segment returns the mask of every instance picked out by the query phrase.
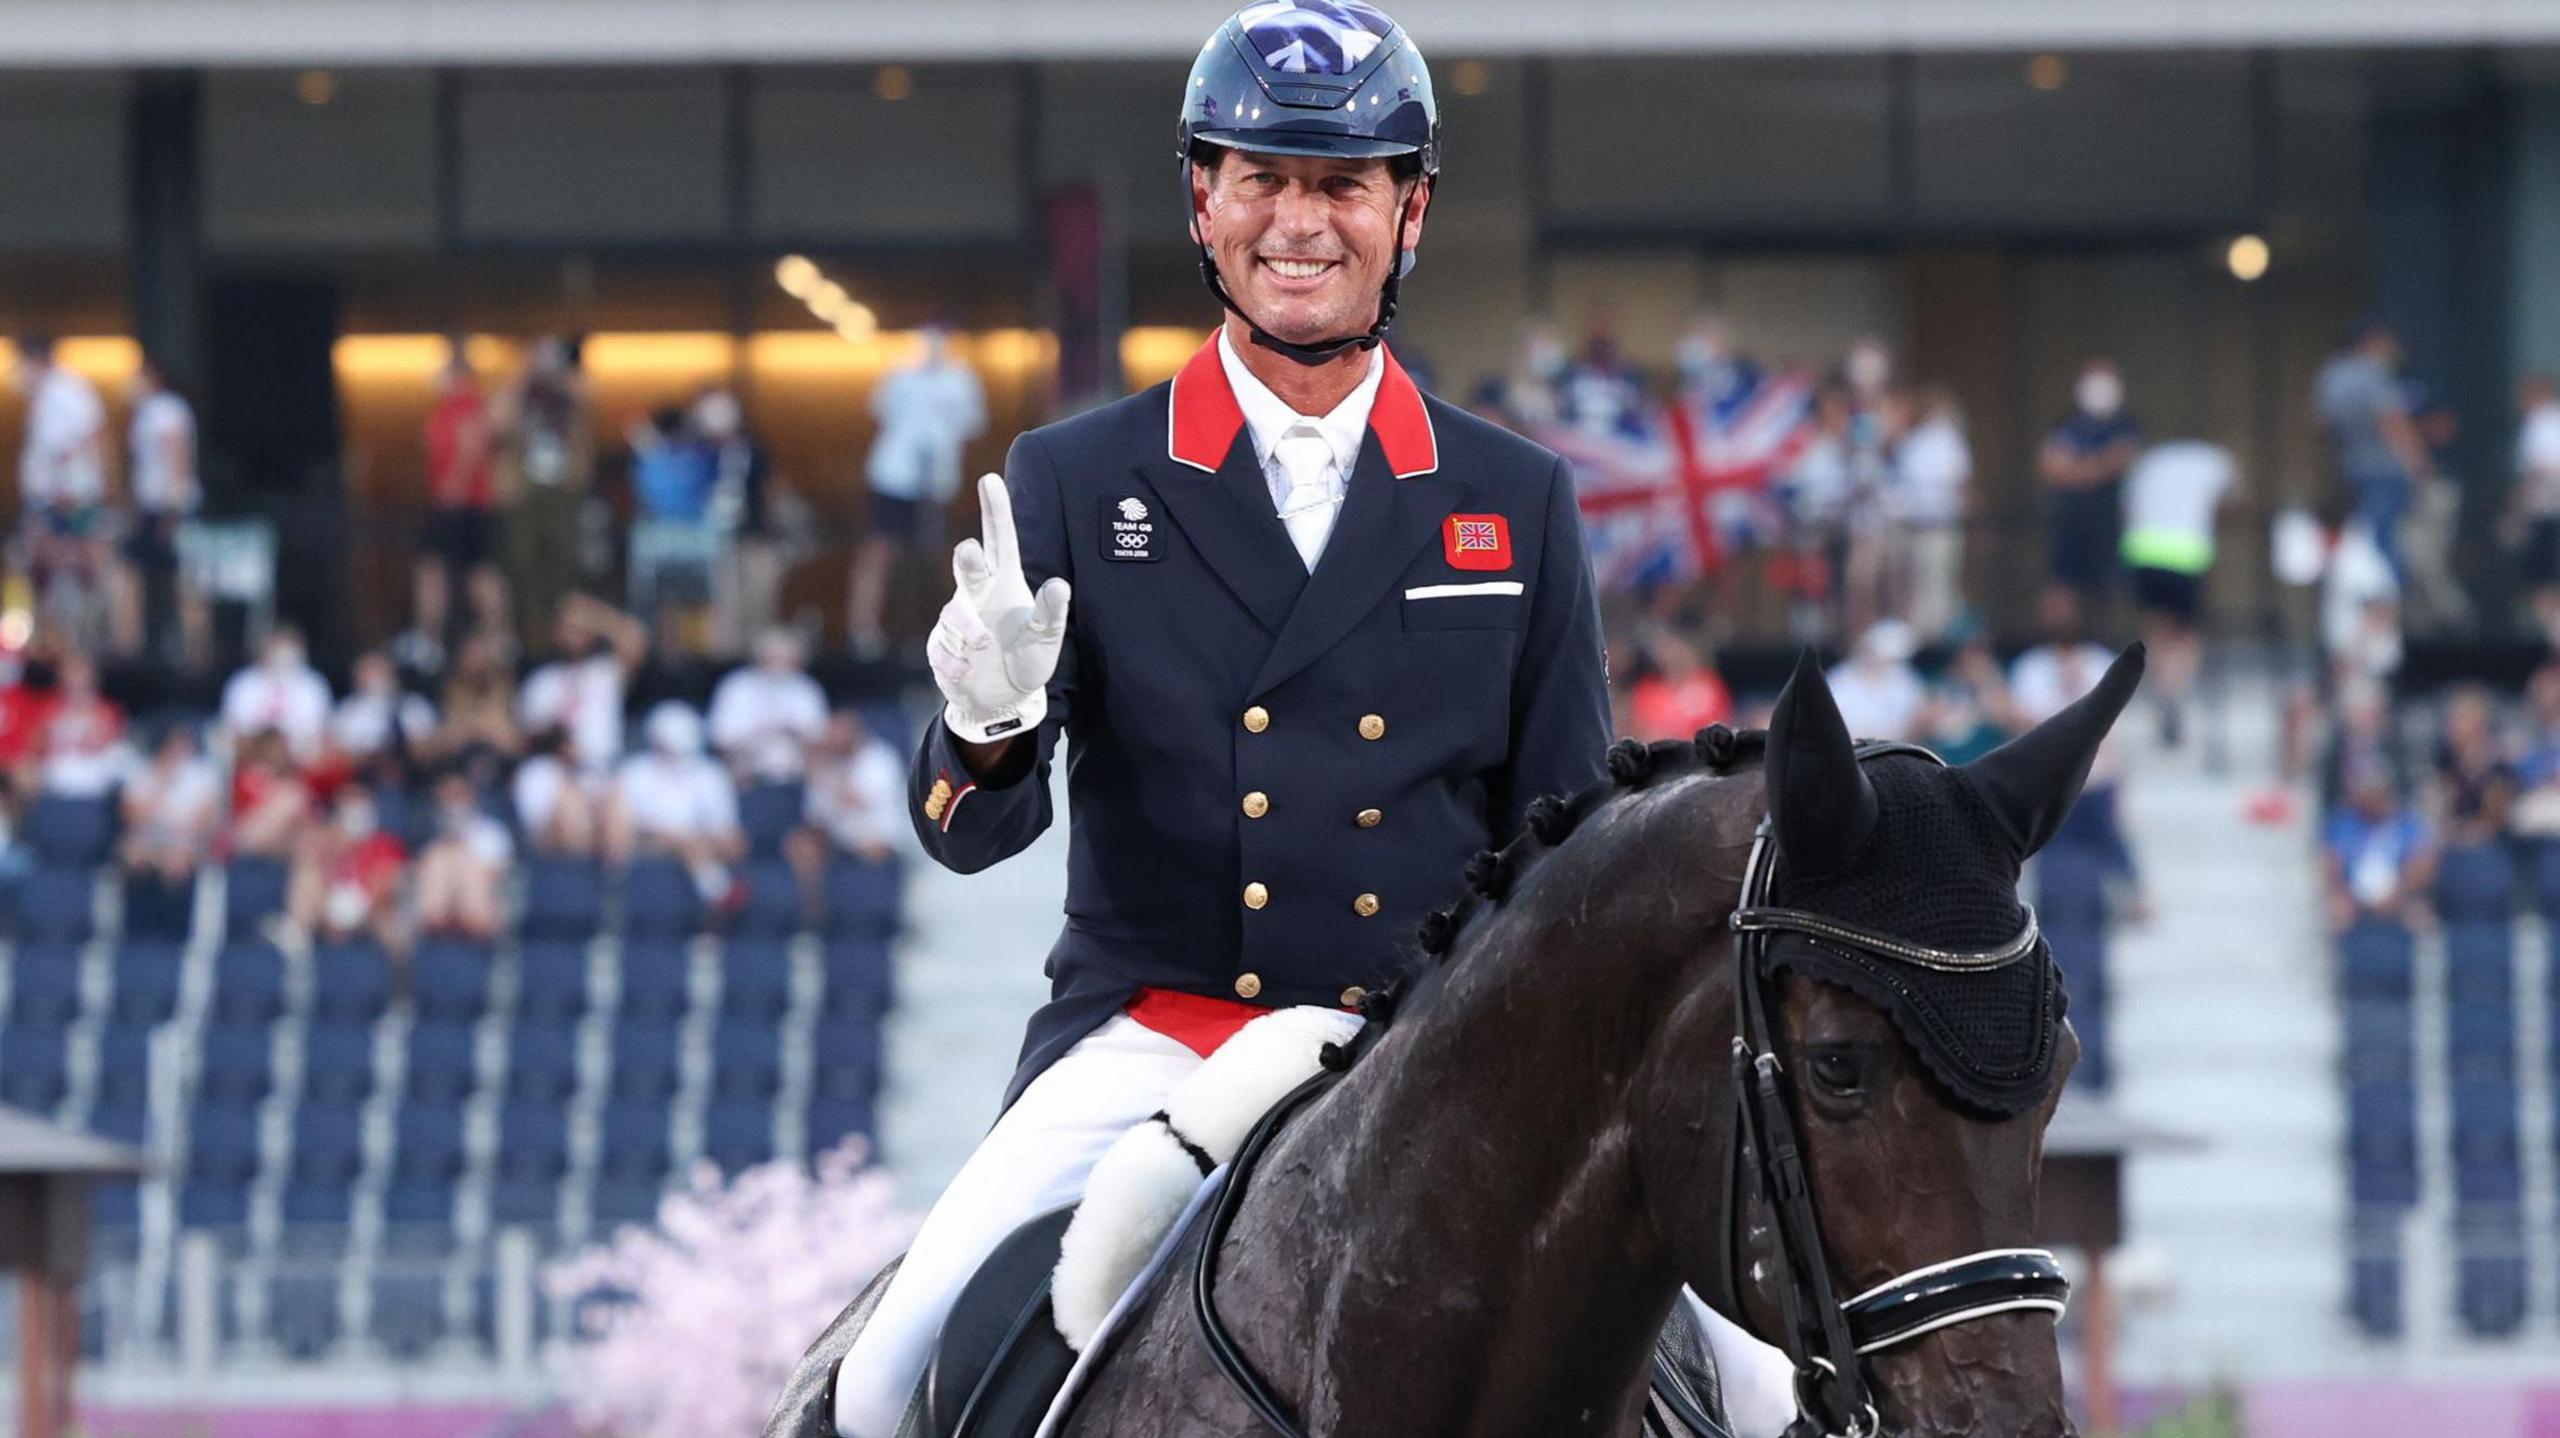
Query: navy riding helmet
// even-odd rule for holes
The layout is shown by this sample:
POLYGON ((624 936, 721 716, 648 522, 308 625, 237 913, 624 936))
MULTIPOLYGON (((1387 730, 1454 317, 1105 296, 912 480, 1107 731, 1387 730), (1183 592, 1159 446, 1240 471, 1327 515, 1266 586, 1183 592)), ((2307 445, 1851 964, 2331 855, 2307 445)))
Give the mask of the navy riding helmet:
MULTIPOLYGON (((1430 75, 1419 49, 1398 23, 1362 0, 1261 0, 1233 14, 1206 42, 1190 71, 1177 130, 1177 152, 1184 169, 1186 214, 1189 202, 1188 171, 1203 144, 1256 153, 1346 158, 1415 157, 1424 183, 1435 183, 1440 169, 1440 126, 1430 75)), ((1396 260, 1384 285, 1377 322, 1365 333, 1302 346, 1270 335, 1235 303, 1221 281, 1210 249, 1201 245, 1202 277, 1223 305, 1245 321, 1256 344, 1308 365, 1322 364, 1350 348, 1372 349, 1382 341, 1394 317, 1401 278, 1413 258, 1403 247, 1404 219, 1399 209, 1396 260)))

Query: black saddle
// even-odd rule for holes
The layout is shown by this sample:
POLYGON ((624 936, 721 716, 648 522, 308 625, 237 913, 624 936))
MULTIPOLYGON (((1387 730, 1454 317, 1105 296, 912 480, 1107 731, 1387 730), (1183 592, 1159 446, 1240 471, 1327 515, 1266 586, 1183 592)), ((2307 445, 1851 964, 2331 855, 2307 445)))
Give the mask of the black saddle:
MULTIPOLYGON (((898 1438, 1031 1438, 1076 1358, 1055 1330, 1048 1289, 1072 1206, 1028 1222, 999 1246, 965 1287, 945 1324, 925 1380, 899 1429, 898 1438)), ((1683 1302, 1676 1303, 1658 1344, 1643 1431, 1647 1438, 1728 1438, 1716 1372, 1706 1342, 1683 1302)), ((868 1320, 898 1266, 895 1262, 879 1273, 813 1347, 770 1419, 764 1438, 835 1438, 833 1384, 836 1365, 868 1320)))

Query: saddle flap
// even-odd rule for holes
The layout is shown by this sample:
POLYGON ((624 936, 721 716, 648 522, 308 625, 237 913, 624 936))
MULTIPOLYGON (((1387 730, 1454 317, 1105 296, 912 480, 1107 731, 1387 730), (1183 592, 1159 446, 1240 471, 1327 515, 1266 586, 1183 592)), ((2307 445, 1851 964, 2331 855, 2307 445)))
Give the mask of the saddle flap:
POLYGON ((1069 1204, 1024 1224, 998 1246, 964 1287, 942 1329, 926 1381, 924 1433, 931 1438, 1023 1438, 1037 1427, 1075 1359, 1050 1318, 1048 1290, 1062 1238, 1075 1209, 1069 1204))

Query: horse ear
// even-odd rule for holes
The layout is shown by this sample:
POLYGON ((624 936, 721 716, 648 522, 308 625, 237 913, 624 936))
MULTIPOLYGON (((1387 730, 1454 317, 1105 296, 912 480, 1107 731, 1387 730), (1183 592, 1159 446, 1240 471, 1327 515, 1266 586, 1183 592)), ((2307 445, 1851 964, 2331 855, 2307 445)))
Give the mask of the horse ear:
POLYGON ((1794 877, 1819 878, 1846 865, 1876 825, 1877 798, 1859 763, 1854 746, 1820 665, 1807 649, 1777 701, 1769 729, 1764 768, 1768 798, 1780 848, 1794 877))
POLYGON ((1994 814, 2021 862, 2038 851, 2054 836, 2078 798, 2101 742, 2137 687, 2145 667, 2145 648, 2139 641, 2122 652, 2092 691, 2029 731, 1967 765, 1964 770, 1994 814))

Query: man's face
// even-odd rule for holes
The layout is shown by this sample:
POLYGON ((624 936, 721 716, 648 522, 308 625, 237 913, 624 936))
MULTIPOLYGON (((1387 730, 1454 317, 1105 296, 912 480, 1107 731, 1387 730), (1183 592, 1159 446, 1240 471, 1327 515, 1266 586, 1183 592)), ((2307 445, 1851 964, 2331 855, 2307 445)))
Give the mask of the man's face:
POLYGON ((1233 300, 1270 334, 1293 343, 1315 343, 1365 331, 1376 321, 1381 290, 1395 262, 1398 214, 1405 212, 1405 248, 1418 246, 1428 197, 1425 186, 1398 184, 1386 159, 1353 160, 1227 152, 1214 169, 1192 168, 1194 226, 1215 257, 1220 276, 1233 300))

